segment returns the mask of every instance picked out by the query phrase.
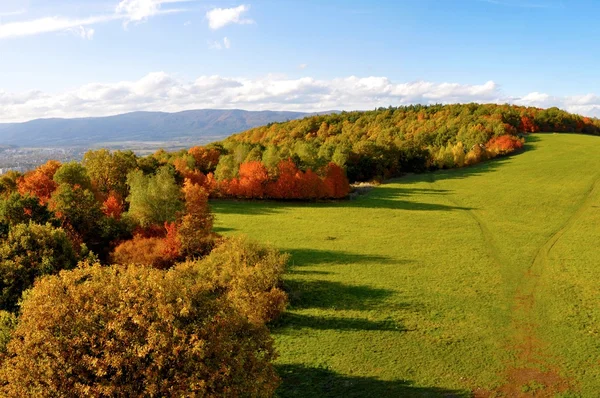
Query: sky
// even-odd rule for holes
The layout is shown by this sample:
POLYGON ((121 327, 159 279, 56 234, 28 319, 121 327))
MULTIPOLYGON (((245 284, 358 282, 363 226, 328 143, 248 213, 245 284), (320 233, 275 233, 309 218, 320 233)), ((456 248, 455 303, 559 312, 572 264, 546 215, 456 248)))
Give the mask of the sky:
POLYGON ((252 0, 243 1, 195 0, 0 0, 0 122, 19 122, 37 118, 102 116, 134 111, 177 111, 201 108, 311 111, 368 109, 419 103, 495 102, 545 107, 555 106, 587 116, 600 116, 600 25, 595 20, 600 11, 600 0, 252 0))

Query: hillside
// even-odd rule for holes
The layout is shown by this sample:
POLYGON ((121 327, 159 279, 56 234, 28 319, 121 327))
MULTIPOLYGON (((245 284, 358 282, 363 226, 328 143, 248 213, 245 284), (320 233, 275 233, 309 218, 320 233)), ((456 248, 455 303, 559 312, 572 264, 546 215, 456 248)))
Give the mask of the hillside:
POLYGON ((579 132, 589 134, 600 134, 600 120, 580 116, 555 108, 544 109, 509 105, 483 104, 423 105, 384 108, 363 112, 346 112, 308 117, 298 120, 261 126, 230 137, 222 143, 229 155, 221 157, 222 169, 217 168, 216 177, 230 178, 236 175, 240 163, 259 160, 268 168, 275 168, 279 161, 291 158, 300 169, 317 171, 331 162, 344 168, 350 181, 382 180, 403 175, 408 172, 461 167, 511 152, 522 147, 522 137, 532 132, 579 132))
POLYGON ((600 300, 596 292, 600 281, 597 270, 598 246, 600 145, 599 137, 570 134, 533 134, 521 154, 460 169, 413 175, 387 183, 356 199, 339 203, 213 202, 217 231, 226 234, 243 233, 260 242, 269 242, 293 256, 284 282, 291 299, 291 309, 274 329, 280 358, 276 365, 283 378, 280 397, 441 396, 511 396, 596 396, 598 390, 600 345, 597 338, 600 300))
POLYGON ((227 110, 206 109, 204 110, 193 110, 175 113, 155 112, 137 112, 107 117, 68 119, 39 119, 22 123, 0 124, 0 145, 35 146, 89 146, 102 143, 132 141, 144 142, 149 141, 169 141, 177 139, 189 139, 197 143, 206 143, 221 139, 233 133, 274 122, 282 122, 303 117, 309 114, 298 112, 290 112, 227 110))

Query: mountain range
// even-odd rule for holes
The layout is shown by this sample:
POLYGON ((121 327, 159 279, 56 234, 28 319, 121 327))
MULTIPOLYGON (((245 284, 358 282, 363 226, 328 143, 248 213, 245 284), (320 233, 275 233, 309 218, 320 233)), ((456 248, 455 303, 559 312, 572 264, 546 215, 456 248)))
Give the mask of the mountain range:
POLYGON ((157 112, 134 112, 114 116, 70 119, 38 119, 21 123, 0 123, 0 146, 43 147, 91 146, 108 143, 131 142, 167 142, 176 140, 203 143, 219 140, 231 134, 273 122, 283 122, 315 114, 301 112, 226 110, 204 109, 184 111, 175 113, 157 112))

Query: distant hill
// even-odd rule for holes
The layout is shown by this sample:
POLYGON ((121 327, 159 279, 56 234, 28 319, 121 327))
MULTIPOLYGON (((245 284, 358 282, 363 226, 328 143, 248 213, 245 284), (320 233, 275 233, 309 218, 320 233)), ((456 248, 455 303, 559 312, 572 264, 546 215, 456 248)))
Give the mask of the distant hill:
POLYGON ((39 119, 22 123, 0 124, 0 146, 12 145, 23 146, 90 146, 103 143, 134 141, 155 141, 192 140, 199 143, 219 140, 231 134, 275 122, 280 122, 302 118, 312 114, 299 112, 226 110, 205 109, 185 111, 176 113, 154 112, 136 112, 106 117, 67 119, 39 119))

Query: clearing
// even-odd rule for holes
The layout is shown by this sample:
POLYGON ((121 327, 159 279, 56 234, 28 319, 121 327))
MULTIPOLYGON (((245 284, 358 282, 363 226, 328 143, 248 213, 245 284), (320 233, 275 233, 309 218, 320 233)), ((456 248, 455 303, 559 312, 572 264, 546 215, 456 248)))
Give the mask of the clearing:
POLYGON ((280 356, 277 365, 284 382, 279 392, 280 397, 447 396, 595 396, 600 388, 600 271, 600 137, 562 134, 531 135, 524 153, 467 168, 406 177, 383 185, 351 201, 335 203, 295 203, 212 201, 217 218, 216 230, 225 234, 243 234, 292 254, 292 260, 285 281, 291 300, 290 310, 273 328, 280 356))

